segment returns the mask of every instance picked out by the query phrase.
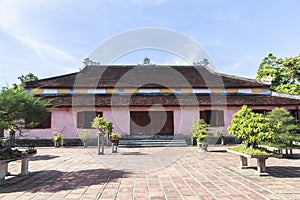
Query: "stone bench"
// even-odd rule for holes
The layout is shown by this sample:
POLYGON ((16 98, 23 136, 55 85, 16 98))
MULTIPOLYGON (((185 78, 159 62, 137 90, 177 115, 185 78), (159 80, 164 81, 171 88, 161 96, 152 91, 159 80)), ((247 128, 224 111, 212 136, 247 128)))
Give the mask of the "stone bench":
POLYGON ((30 157, 34 156, 37 153, 32 153, 22 157, 14 158, 6 160, 0 160, 0 182, 4 181, 5 180, 5 176, 9 175, 8 168, 8 163, 11 162, 18 160, 21 160, 21 173, 19 175, 23 176, 27 176, 29 173, 28 169, 29 163, 28 165, 30 157))
POLYGON ((283 156, 279 154, 260 155, 254 155, 246 154, 235 151, 228 149, 227 151, 229 152, 240 156, 240 168, 243 169, 249 168, 248 163, 248 159, 251 158, 255 158, 257 161, 257 171, 259 176, 268 175, 268 174, 266 171, 266 159, 268 159, 270 157, 274 157, 279 158, 283 156))

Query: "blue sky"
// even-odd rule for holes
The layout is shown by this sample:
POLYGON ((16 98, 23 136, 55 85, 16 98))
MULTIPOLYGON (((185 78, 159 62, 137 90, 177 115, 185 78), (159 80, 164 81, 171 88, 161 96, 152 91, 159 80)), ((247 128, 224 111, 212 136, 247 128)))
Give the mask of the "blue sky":
MULTIPOLYGON (((196 0, 68 0, 49 0, 45 1, 37 0, 0 0, 0 86, 10 85, 19 81, 17 77, 30 72, 34 73, 40 78, 44 78, 78 71, 83 66, 82 62, 97 46, 115 35, 138 28, 151 27, 174 30, 191 38, 201 45, 206 51, 215 66, 216 71, 245 77, 254 78, 259 64, 264 57, 270 52, 279 57, 289 57, 298 55, 300 51, 300 1, 296 0, 196 0)), ((184 64, 183 60, 171 54, 157 50, 148 50, 130 53, 121 57, 116 63, 133 64, 140 63, 144 56, 150 57, 153 64, 184 64)))

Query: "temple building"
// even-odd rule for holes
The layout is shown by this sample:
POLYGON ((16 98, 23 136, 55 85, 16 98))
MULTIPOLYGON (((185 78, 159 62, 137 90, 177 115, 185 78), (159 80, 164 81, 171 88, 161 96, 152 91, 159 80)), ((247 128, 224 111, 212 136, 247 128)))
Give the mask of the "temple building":
POLYGON ((52 131, 56 130, 61 131, 64 137, 76 138, 80 130, 84 128, 91 129, 91 121, 97 115, 103 116, 105 119, 113 122, 114 130, 124 135, 135 136, 150 136, 157 135, 172 136, 181 135, 189 137, 191 133, 191 123, 198 118, 203 118, 211 127, 212 131, 221 130, 224 134, 228 134, 226 129, 231 123, 232 115, 245 104, 254 111, 263 114, 277 107, 282 107, 290 111, 298 118, 299 114, 298 107, 300 103, 299 99, 272 93, 269 89, 269 85, 255 80, 218 73, 206 66, 196 64, 192 65, 155 65, 146 60, 143 64, 131 65, 102 65, 98 63, 86 66, 79 72, 57 76, 26 83, 26 89, 33 92, 36 96, 49 101, 51 106, 47 120, 36 128, 27 132, 26 137, 48 138, 53 136, 52 131))

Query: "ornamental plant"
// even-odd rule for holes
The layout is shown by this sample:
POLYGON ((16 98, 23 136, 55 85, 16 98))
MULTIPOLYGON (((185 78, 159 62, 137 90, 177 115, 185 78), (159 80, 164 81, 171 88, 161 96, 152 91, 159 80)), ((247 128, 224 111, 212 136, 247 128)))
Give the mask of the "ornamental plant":
POLYGON ((245 143, 247 148, 251 147, 252 148, 257 148, 259 143, 272 140, 274 138, 274 134, 270 124, 268 118, 266 118, 261 114, 255 113, 245 105, 239 110, 239 111, 234 114, 232 119, 231 124, 227 129, 230 134, 235 135, 235 136, 244 140, 243 142, 245 143))
POLYGON ((0 88, 0 137, 4 137, 3 130, 8 130, 9 135, 10 137, 9 146, 12 147, 14 146, 15 135, 17 132, 22 136, 23 131, 31 128, 35 127, 41 123, 46 119, 48 111, 47 108, 49 104, 47 102, 35 97, 33 93, 27 93, 23 86, 19 86, 15 85, 14 87, 10 88, 0 88))
POLYGON ((267 118, 268 118, 272 128, 273 128, 274 133, 274 137, 271 141, 270 143, 274 146, 276 146, 289 147, 293 145, 293 141, 299 141, 300 137, 296 135, 299 128, 297 120, 292 116, 290 112, 289 112, 283 108, 276 108, 267 114, 267 118))
POLYGON ((99 130, 98 134, 105 135, 107 133, 109 134, 111 132, 112 128, 112 124, 111 122, 106 120, 102 117, 99 116, 101 115, 99 115, 95 117, 92 122, 92 128, 95 128, 99 130))
POLYGON ((90 135, 90 130, 86 129, 82 129, 80 133, 79 132, 79 137, 80 137, 84 145, 84 147, 87 147, 87 143, 89 139, 90 135))
POLYGON ((52 133, 54 134, 53 138, 54 144, 55 142, 55 147, 59 147, 59 145, 63 146, 64 144, 64 138, 61 132, 56 130, 53 130, 52 133))
POLYGON ((208 134, 208 130, 209 126, 204 120, 199 118, 200 119, 198 119, 192 123, 192 134, 195 139, 196 137, 197 142, 203 142, 205 138, 206 138, 208 134))
MULTIPOLYGON (((102 117, 100 117, 100 114, 93 119, 91 126, 92 124, 92 128, 95 128, 99 130, 98 135, 98 155, 103 154, 104 154, 104 135, 107 134, 108 140, 112 131, 113 127, 112 126, 112 122, 106 120, 102 117)), ((108 141, 107 139, 107 143, 108 141)))
POLYGON ((115 132, 111 134, 110 139, 113 140, 119 140, 121 136, 118 132, 115 132))

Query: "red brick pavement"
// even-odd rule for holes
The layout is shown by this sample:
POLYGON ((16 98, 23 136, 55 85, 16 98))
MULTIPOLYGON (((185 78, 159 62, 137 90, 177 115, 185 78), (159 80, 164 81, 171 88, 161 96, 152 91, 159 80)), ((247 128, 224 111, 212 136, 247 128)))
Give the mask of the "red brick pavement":
MULTIPOLYGON (((110 149, 105 149, 105 155, 97 155, 96 148, 38 148, 38 153, 29 164, 29 168, 32 173, 26 177, 8 177, 4 184, 0 185, 0 199, 23 199, 50 199, 129 199, 223 199, 300 199, 300 159, 281 159, 271 158, 267 160, 267 170, 270 176, 258 177, 254 169, 242 170, 238 168, 239 160, 238 156, 222 151, 227 147, 212 147, 208 153, 199 153, 196 147, 166 147, 164 148, 120 148, 116 154, 112 154, 110 149)), ((20 172, 20 162, 9 163, 9 171, 15 174, 20 172)), ((250 160, 250 165, 255 167, 255 160, 250 160)), ((297 156, 300 156, 300 151, 296 151, 297 156)))

